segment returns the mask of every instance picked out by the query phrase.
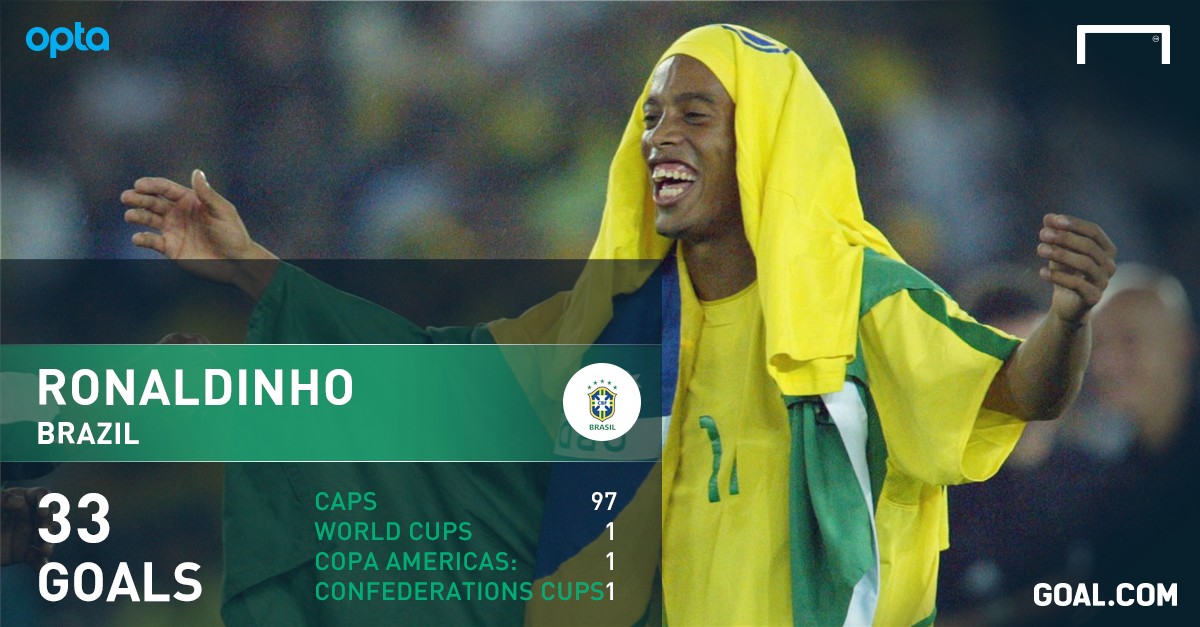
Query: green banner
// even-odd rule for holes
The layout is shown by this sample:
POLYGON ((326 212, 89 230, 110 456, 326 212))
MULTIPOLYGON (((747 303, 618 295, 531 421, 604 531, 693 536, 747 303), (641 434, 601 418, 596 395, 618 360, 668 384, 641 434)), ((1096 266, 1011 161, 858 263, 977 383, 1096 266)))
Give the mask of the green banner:
MULTIPOLYGON (((3 373, 0 448, 3 461, 553 461, 561 434, 561 390, 577 368, 597 361, 644 369, 644 380, 658 382, 661 352, 659 346, 536 347, 485 345, 6 345, 0 348, 0 369, 3 373)), ((632 430, 628 436, 649 439, 639 450, 657 451, 658 428, 632 430)), ((657 399, 642 406, 657 408, 657 399)))

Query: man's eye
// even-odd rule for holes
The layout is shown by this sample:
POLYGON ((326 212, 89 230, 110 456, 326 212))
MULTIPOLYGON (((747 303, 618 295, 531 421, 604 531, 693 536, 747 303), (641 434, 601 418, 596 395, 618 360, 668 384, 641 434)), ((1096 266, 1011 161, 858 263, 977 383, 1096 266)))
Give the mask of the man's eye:
POLYGON ((660 116, 657 114, 648 114, 650 113, 644 115, 643 121, 647 128, 652 127, 656 124, 660 116))
POLYGON ((704 113, 698 112, 689 112, 684 115, 686 121, 695 123, 705 120, 709 115, 704 113))

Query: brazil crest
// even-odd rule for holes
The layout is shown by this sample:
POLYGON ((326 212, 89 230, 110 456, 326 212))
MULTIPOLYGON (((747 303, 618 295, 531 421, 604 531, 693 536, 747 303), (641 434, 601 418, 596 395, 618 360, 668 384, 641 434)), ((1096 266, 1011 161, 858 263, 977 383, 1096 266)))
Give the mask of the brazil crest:
POLYGON ((602 422, 613 416, 615 412, 615 401, 616 395, 605 382, 600 382, 600 384, 588 393, 590 412, 591 416, 602 422))

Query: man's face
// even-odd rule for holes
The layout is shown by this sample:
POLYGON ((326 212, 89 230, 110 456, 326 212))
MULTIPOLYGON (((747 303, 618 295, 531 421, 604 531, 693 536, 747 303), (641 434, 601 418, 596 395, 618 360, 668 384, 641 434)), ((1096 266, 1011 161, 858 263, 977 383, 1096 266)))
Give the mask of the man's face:
POLYGON ((1096 313, 1094 319, 1094 344, 1090 368, 1096 392, 1103 399, 1136 418, 1151 413, 1148 409, 1170 397, 1172 390, 1186 384, 1193 352, 1188 329, 1152 291, 1130 290, 1117 294, 1096 313))
POLYGON ((649 168, 656 211, 656 230, 663 236, 690 241, 703 241, 726 236, 744 237, 737 180, 735 154, 734 103, 716 76, 703 63, 691 57, 679 55, 664 60, 656 69, 652 78, 648 98, 644 106, 645 126, 641 144, 643 156, 649 168))

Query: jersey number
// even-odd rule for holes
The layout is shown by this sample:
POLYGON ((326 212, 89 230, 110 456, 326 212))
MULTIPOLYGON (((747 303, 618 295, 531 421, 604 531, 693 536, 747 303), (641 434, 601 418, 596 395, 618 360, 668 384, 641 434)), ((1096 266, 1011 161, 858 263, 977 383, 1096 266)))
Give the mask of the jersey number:
MULTIPOLYGON (((710 502, 715 503, 720 501, 718 482, 718 475, 721 464, 722 448, 719 432, 714 418, 705 414, 699 418, 700 427, 707 431, 710 439, 713 453, 713 468, 708 489, 710 502)), ((731 474, 729 490, 729 495, 735 495, 739 493, 736 459, 735 457, 731 474)))

